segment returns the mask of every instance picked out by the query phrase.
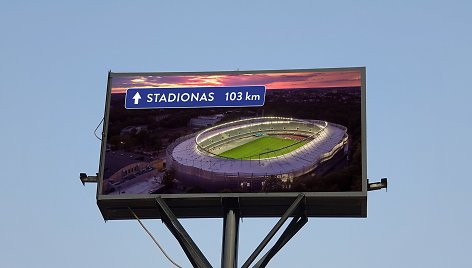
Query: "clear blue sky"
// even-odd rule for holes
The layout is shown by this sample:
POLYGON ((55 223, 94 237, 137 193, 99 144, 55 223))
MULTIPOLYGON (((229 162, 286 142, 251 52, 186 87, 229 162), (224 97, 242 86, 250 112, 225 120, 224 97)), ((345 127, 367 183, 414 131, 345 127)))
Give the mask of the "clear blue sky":
MULTIPOLYGON (((390 184, 389 192, 369 192, 368 219, 310 219, 308 225, 270 262, 270 267, 472 267, 470 255, 472 235, 471 177, 472 127, 471 89, 472 35, 472 2, 468 1, 319 1, 203 1, 144 1, 74 2, 4 1, 0 2, 0 178, 0 267, 16 268, 41 267, 172 267, 135 221, 118 221, 104 222, 95 203, 95 185, 83 187, 78 180, 79 172, 95 173, 98 168, 100 142, 91 134, 103 115, 107 72, 237 70, 367 66, 367 83, 368 177, 373 180, 386 176, 390 184)), ((218 219, 182 221, 215 267, 219 267, 222 221, 218 219)), ((240 264, 244 261, 274 223, 276 219, 244 219, 241 225, 240 246, 240 264)), ((159 220, 145 221, 176 261, 186 267, 190 265, 178 244, 159 220)))

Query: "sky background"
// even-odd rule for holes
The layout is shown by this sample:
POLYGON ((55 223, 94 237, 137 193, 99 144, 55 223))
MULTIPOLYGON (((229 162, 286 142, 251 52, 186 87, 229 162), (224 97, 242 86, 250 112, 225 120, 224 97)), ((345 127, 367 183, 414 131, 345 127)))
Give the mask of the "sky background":
POLYGON ((361 75, 360 71, 356 71, 336 70, 332 69, 331 71, 319 72, 315 71, 309 72, 308 71, 302 72, 295 71, 291 72, 274 73, 266 72, 262 73, 230 74, 211 74, 199 75, 195 74, 179 75, 164 75, 130 76, 114 77, 112 80, 112 93, 125 93, 128 88, 137 87, 191 87, 214 86, 229 86, 252 85, 264 85, 268 89, 287 89, 302 88, 335 87, 352 87, 361 85, 361 75))
MULTIPOLYGON (((172 267, 135 221, 103 221, 95 202, 96 185, 81 186, 79 172, 92 174, 98 170, 100 143, 92 133, 103 116, 108 72, 145 72, 280 69, 363 66, 367 67, 367 131, 368 177, 373 181, 389 177, 389 191, 369 192, 368 219, 311 218, 308 223, 271 262, 269 267, 472 267, 470 255, 472 235, 471 178, 472 125, 471 121, 472 1, 211 1, 78 1, 72 2, 0 1, 0 147, 1 193, 0 198, 0 267, 115 267, 172 267)), ((215 267, 219 267, 222 228, 222 219, 182 220, 182 223, 215 267)), ((243 219, 240 226, 240 265, 246 259, 277 219, 243 219)), ((186 268, 190 265, 175 239, 159 220, 147 220, 146 224, 173 258, 186 268)))

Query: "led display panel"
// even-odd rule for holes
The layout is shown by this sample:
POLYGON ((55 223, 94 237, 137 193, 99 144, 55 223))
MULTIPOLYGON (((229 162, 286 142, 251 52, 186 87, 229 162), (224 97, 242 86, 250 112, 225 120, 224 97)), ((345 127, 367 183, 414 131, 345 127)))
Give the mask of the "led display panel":
POLYGON ((366 217, 366 209, 365 70, 362 66, 350 68, 192 73, 110 73, 109 78, 97 197, 99 206, 106 219, 123 219, 131 217, 125 208, 132 206, 146 218, 160 218, 154 199, 158 196, 164 198, 180 217, 220 217, 222 197, 237 197, 243 216, 279 216, 300 192, 307 197, 307 212, 309 216, 331 216, 366 217))

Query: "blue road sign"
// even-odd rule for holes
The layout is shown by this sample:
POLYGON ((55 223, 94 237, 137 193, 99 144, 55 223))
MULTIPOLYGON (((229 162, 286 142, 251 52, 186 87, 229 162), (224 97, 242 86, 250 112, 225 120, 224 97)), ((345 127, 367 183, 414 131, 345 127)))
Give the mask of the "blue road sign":
POLYGON ((197 87, 175 88, 131 88, 126 91, 125 106, 126 109, 143 109, 166 108, 192 108, 215 107, 240 107, 263 106, 265 101, 265 86, 230 86, 226 87, 197 87))

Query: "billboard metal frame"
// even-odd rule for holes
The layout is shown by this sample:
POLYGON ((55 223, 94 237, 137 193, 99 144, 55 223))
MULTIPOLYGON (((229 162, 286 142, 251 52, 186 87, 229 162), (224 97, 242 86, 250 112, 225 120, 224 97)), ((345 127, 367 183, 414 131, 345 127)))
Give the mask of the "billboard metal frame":
POLYGON ((162 198, 171 209, 177 218, 220 218, 225 217, 225 209, 222 203, 225 198, 238 198, 239 213, 241 217, 281 217, 290 206, 299 194, 303 194, 305 199, 305 216, 310 217, 367 217, 367 192, 368 188, 367 173, 366 110, 366 72, 365 67, 350 67, 342 68, 300 69, 277 70, 237 71, 193 72, 151 72, 129 73, 114 73, 110 71, 108 76, 106 102, 104 116, 97 192, 96 197, 99 208, 105 220, 134 219, 129 207, 142 219, 163 218, 162 212, 156 208, 156 198, 162 198), (102 195, 104 167, 110 107, 112 83, 112 78, 127 76, 163 76, 237 74, 279 73, 300 72, 338 72, 340 71, 359 71, 361 75, 361 118, 362 174, 362 190, 347 192, 290 192, 254 193, 230 193, 166 194, 114 195, 102 195))

